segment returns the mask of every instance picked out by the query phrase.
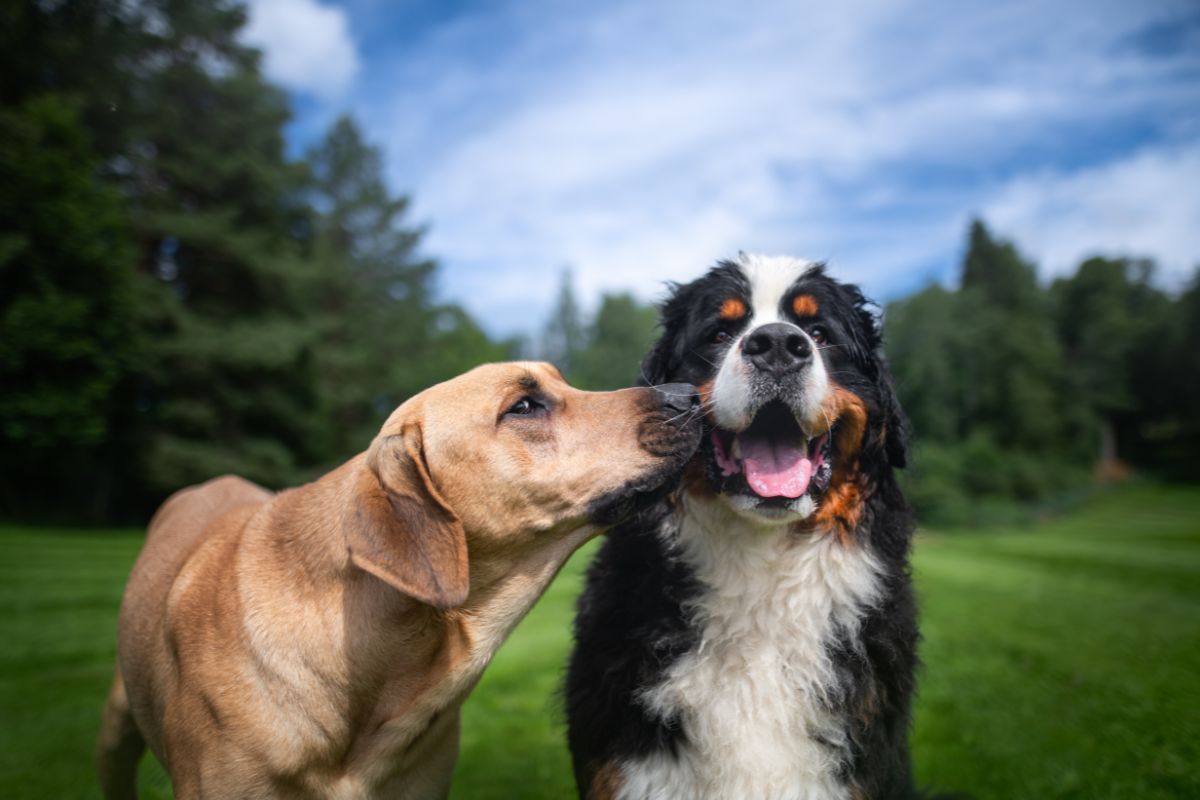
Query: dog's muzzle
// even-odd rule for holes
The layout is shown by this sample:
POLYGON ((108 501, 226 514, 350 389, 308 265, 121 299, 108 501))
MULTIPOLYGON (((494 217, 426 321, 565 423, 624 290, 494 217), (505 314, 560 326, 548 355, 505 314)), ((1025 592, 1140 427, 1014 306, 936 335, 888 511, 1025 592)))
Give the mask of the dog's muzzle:
POLYGON ((698 447, 703 430, 700 399, 696 387, 685 383, 673 383, 647 390, 642 408, 643 417, 638 429, 638 443, 643 450, 659 459, 658 466, 643 474, 634 477, 622 487, 597 500, 589 510, 594 523, 610 525, 637 515, 648 517, 665 512, 665 504, 661 502, 678 484, 684 467, 698 447))
POLYGON ((659 408, 650 411, 639 427, 638 436, 639 444, 647 453, 662 457, 670 456, 685 447, 688 440, 699 436, 700 399, 696 387, 686 383, 673 383, 655 387, 653 398, 659 408))

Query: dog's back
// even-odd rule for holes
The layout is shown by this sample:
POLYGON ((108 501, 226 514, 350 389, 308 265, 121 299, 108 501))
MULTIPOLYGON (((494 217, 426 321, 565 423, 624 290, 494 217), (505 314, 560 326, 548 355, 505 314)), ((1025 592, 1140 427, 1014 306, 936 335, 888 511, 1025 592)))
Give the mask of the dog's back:
MULTIPOLYGON (((148 741, 161 753, 161 736, 152 721, 160 717, 156 709, 135 709, 131 704, 125 681, 152 682, 156 674, 171 674, 150 667, 166 658, 164 632, 170 591, 191 556, 209 536, 215 522, 229 514, 242 516, 228 527, 235 529, 256 509, 271 498, 272 493, 237 476, 224 476, 175 492, 160 507, 149 524, 146 541, 131 575, 122 605, 119 624, 118 662, 103 719, 96 754, 98 772, 106 798, 135 798, 137 765, 148 741)), ((140 698, 161 701, 162 692, 142 693, 140 698)))
POLYGON ((188 559, 206 536, 217 519, 235 510, 257 508, 272 498, 272 493, 254 483, 234 475, 226 475, 175 492, 157 510, 147 529, 147 537, 129 581, 131 595, 127 595, 124 606, 142 606, 164 602, 172 584, 188 559))
POLYGON ((161 628, 165 621, 170 592, 198 548, 212 537, 217 530, 234 537, 250 514, 272 498, 272 494, 261 487, 237 476, 226 475, 179 491, 167 499, 152 518, 145 543, 129 579, 119 621, 119 652, 124 662, 140 661, 151 654, 143 651, 162 645, 161 628))

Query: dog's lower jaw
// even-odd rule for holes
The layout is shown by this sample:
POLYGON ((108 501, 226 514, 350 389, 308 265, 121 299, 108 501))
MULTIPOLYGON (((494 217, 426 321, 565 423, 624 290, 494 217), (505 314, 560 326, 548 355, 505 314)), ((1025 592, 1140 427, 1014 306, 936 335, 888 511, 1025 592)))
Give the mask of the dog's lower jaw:
POLYGON ((806 494, 781 506, 772 506, 762 505, 757 498, 742 494, 721 494, 721 499, 738 517, 760 526, 776 527, 803 521, 811 517, 817 508, 817 503, 812 496, 806 494))

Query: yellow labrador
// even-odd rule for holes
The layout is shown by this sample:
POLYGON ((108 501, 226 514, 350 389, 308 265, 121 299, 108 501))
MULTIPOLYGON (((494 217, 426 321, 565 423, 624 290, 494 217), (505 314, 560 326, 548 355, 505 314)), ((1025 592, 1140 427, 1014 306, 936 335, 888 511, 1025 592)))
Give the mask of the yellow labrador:
POLYGON ((147 744, 169 772, 178 798, 435 798, 447 795, 457 754, 460 706, 501 644, 574 550, 592 535, 672 480, 697 446, 696 397, 688 384, 596 394, 571 389, 548 364, 487 365, 421 393, 395 410, 367 451, 311 484, 274 494, 237 477, 224 477, 176 493, 157 511, 126 590, 119 621, 118 665, 98 741, 98 769, 107 798, 135 797, 136 764, 147 744))

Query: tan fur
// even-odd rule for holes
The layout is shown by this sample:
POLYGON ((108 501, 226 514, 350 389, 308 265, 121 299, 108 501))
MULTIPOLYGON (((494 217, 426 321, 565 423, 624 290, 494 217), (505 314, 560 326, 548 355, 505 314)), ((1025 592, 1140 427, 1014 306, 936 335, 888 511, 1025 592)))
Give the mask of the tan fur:
POLYGON ((816 317, 819 312, 819 305, 815 298, 810 295, 804 294, 800 294, 793 298, 792 306, 794 312, 798 317, 805 318, 816 317))
POLYGON ((744 318, 747 312, 747 308, 745 302, 739 298, 733 297, 725 300, 720 308, 719 315, 722 320, 729 321, 736 321, 744 318))
POLYGON ((620 795, 622 784, 620 769, 616 762, 607 762, 595 770, 585 800, 616 800, 620 795))
POLYGON ((829 486, 814 515, 797 526, 801 530, 833 530, 843 543, 849 545, 853 539, 853 531, 857 529, 863 503, 866 499, 864 482, 859 471, 858 454, 862 448, 867 422, 867 412, 861 398, 833 382, 821 415, 828 420, 838 420, 841 424, 836 445, 838 457, 829 486))
POLYGON ((596 532, 587 515, 589 504, 661 465, 669 447, 655 437, 663 419, 652 389, 596 394, 573 390, 546 364, 487 365, 416 396, 393 413, 367 451, 311 484, 274 495, 238 477, 224 477, 178 492, 156 514, 126 591, 119 622, 119 662, 98 745, 98 766, 106 797, 133 797, 137 760, 146 744, 168 769, 178 798, 430 798, 446 796, 457 753, 459 708, 496 650, 574 550, 596 532), (531 379, 552 403, 552 413, 540 419, 503 415, 527 390, 531 379))

